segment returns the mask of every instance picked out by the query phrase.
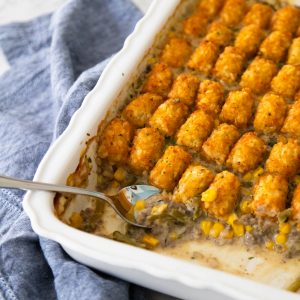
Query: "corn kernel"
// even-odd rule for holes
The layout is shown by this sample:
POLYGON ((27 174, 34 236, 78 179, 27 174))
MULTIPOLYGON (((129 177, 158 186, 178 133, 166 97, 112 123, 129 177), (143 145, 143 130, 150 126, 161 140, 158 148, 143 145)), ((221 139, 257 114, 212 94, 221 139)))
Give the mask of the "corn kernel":
POLYGON ((160 215, 167 209, 168 205, 165 203, 166 204, 162 204, 154 206, 151 211, 151 215, 156 216, 160 215))
POLYGON ((83 222, 83 218, 81 217, 80 213, 76 212, 74 212, 70 218, 70 220, 71 226, 76 228, 80 228, 83 222))
POLYGON ((250 201, 246 200, 245 200, 241 202, 240 205, 240 209, 242 213, 246 214, 251 212, 250 203, 250 201))
POLYGON ((253 227, 250 225, 246 225, 245 228, 247 232, 252 232, 253 231, 253 227))
POLYGON ((253 173, 253 177, 256 179, 258 177, 263 174, 264 170, 262 167, 258 167, 253 173))
POLYGON ((234 223, 232 226, 235 236, 238 236, 239 237, 244 235, 245 233, 245 228, 243 224, 240 224, 234 223))
POLYGON ((114 174, 111 170, 105 169, 102 173, 103 176, 109 179, 113 179, 113 176, 114 174))
POLYGON ((115 172, 114 174, 114 178, 119 182, 121 182, 125 180, 126 176, 126 170, 123 168, 119 167, 115 172))
POLYGON ((233 213, 228 217, 227 222, 228 224, 232 226, 237 219, 238 219, 236 214, 234 213, 233 213))
POLYGON ((243 176, 243 180, 246 181, 252 181, 253 179, 253 173, 254 172, 250 171, 248 172, 243 176))
POLYGON ((155 247, 159 244, 159 240, 154 237, 151 235, 148 234, 143 237, 143 242, 147 244, 148 246, 155 247))
POLYGON ((206 191, 202 193, 201 201, 206 202, 211 202, 215 200, 217 196, 217 191, 218 190, 210 188, 212 189, 207 189, 206 191))
POLYGON ((138 200, 135 204, 134 209, 138 211, 143 210, 145 207, 145 201, 142 199, 138 200))
POLYGON ((271 240, 269 240, 265 242, 265 247, 269 250, 273 250, 274 246, 274 242, 271 240))
POLYGON ((209 220, 203 220, 200 225, 200 227, 202 231, 205 236, 209 236, 208 235, 213 225, 213 222, 209 220))
POLYGON ((286 234, 280 233, 276 235, 275 238, 276 243, 280 245, 284 245, 287 241, 287 237, 286 234))
POLYGON ((169 39, 175 36, 176 38, 176 34, 172 31, 168 33, 168 37, 169 39))
POLYGON ((171 232, 169 236, 170 239, 174 241, 175 240, 179 237, 178 236, 176 232, 171 232))
POLYGON ((291 230, 291 225, 288 223, 280 223, 279 228, 280 233, 287 234, 289 234, 291 230))
POLYGON ((99 185, 99 186, 103 184, 105 180, 103 176, 101 175, 97 175, 97 185, 99 185))
POLYGON ((224 234, 223 237, 226 239, 232 239, 234 235, 234 234, 233 230, 229 229, 231 230, 227 230, 224 234))
POLYGON ((114 180, 110 185, 110 188, 119 188, 120 184, 118 182, 114 180))
POLYGON ((293 180, 296 185, 298 185, 300 182, 300 175, 296 175, 294 178, 294 180, 293 180))
POLYGON ((250 196, 252 193, 251 189, 249 188, 242 188, 241 191, 243 195, 250 196))
POLYGON ((156 58, 152 57, 153 58, 149 58, 148 61, 149 64, 154 64, 156 62, 156 58))
POLYGON ((221 223, 218 222, 214 224, 211 229, 209 235, 214 238, 218 238, 220 234, 224 229, 224 225, 221 223))

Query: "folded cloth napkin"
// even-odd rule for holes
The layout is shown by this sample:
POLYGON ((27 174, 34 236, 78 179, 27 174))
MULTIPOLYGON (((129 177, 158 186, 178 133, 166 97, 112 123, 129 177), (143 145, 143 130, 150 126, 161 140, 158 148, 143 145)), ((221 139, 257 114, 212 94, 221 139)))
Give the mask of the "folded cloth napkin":
MULTIPOLYGON (((68 124, 72 115, 80 106, 85 96, 95 85, 102 71, 110 57, 121 48, 125 38, 132 30, 142 14, 129 0, 72 0, 53 15, 43 16, 31 22, 14 24, 0 27, 0 45, 10 65, 10 70, 0 76, 0 174, 32 179, 39 163, 52 141, 62 133, 68 124)), ((23 192, 16 190, 0 189, 0 297, 11 300, 22 299, 121 299, 147 299, 147 290, 90 269, 72 260, 57 243, 39 237, 32 231, 29 220, 22 209, 23 192)))

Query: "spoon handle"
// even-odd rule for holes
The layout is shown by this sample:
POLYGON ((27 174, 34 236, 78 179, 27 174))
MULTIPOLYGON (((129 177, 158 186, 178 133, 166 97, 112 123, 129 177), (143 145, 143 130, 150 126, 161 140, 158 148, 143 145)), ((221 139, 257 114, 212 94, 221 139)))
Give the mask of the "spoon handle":
POLYGON ((100 192, 87 190, 85 189, 63 185, 59 185, 44 183, 37 182, 15 178, 6 176, 0 175, 0 188, 10 188, 26 190, 35 190, 55 192, 70 193, 75 194, 84 195, 97 198, 103 200, 108 203, 123 220, 135 226, 143 227, 144 229, 148 227, 143 225, 138 224, 131 220, 126 216, 127 211, 121 204, 118 197, 111 197, 111 198, 100 192))
POLYGON ((67 193, 78 194, 95 197, 100 198, 111 204, 111 199, 104 194, 99 192, 90 191, 85 189, 74 187, 64 185, 60 185, 44 183, 37 182, 26 180, 11 177, 0 175, 0 187, 6 188, 10 188, 28 190, 35 190, 55 192, 62 192, 67 193))

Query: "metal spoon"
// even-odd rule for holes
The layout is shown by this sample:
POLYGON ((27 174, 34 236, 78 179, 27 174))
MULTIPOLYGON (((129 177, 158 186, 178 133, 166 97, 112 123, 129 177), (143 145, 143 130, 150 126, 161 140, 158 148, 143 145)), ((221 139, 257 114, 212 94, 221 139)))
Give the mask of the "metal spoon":
POLYGON ((148 227, 137 223, 135 220, 130 218, 128 213, 133 206, 137 200, 143 199, 145 200, 154 195, 159 193, 161 191, 153 186, 145 185, 134 185, 125 187, 119 191, 116 195, 112 196, 108 196, 100 192, 74 187, 62 185, 58 185, 45 183, 36 182, 10 177, 4 176, 0 176, 0 187, 7 188, 19 189, 28 190, 36 190, 69 193, 89 196, 97 198, 103 200, 110 205, 121 218, 125 221, 132 225, 145 228, 149 228, 148 227))

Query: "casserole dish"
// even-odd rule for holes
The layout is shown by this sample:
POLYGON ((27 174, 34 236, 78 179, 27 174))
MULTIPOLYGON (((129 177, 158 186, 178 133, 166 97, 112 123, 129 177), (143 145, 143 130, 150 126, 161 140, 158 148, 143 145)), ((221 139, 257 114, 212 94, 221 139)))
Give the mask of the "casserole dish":
MULTIPOLYGON (((278 299, 284 297, 294 299, 296 295, 218 271, 132 247, 79 231, 68 226, 57 219, 54 213, 53 202, 53 196, 46 193, 27 193, 24 203, 24 207, 31 219, 33 228, 38 234, 57 241, 74 258, 83 263, 145 286, 183 298, 197 299, 202 291, 208 295, 210 289, 216 290, 239 299, 278 299)), ((107 119, 117 111, 130 84, 145 67, 145 56, 149 55, 149 51, 158 34, 165 30, 164 26, 169 18, 176 19, 176 9, 180 1, 159 2, 155 1, 146 16, 137 26, 134 32, 126 41, 123 49, 111 62, 104 72, 95 88, 86 98, 81 108, 74 116, 67 130, 51 148, 42 162, 35 176, 35 180, 56 183, 65 182, 68 175, 74 171, 79 160, 81 150, 85 148, 87 133, 92 136, 96 136, 99 120, 107 119), (61 162, 64 153, 70 154, 65 160, 61 162), (109 84, 114 80, 114 85, 109 84), (99 108, 96 112, 95 107, 99 108), (147 40, 143 37, 147 36, 147 40)), ((277 279, 267 283, 284 288, 287 277, 292 275, 286 269, 287 273, 283 276, 272 276, 277 279)), ((262 263, 251 259, 252 269, 257 264, 262 263)), ((277 271, 282 274, 284 268, 277 271)))

